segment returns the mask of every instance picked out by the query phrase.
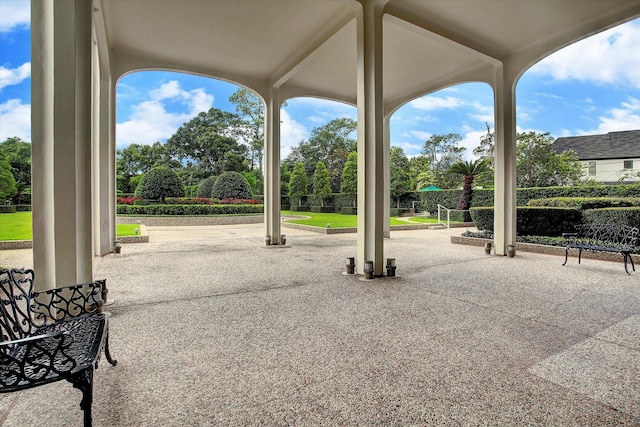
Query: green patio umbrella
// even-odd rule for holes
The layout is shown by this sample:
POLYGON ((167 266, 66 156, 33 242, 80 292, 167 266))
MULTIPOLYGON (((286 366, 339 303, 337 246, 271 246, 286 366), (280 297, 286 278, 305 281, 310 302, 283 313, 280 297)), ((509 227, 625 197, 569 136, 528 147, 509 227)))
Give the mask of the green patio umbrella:
POLYGON ((438 187, 431 185, 433 186, 425 187, 419 190, 419 192, 434 191, 441 191, 442 189, 438 187))

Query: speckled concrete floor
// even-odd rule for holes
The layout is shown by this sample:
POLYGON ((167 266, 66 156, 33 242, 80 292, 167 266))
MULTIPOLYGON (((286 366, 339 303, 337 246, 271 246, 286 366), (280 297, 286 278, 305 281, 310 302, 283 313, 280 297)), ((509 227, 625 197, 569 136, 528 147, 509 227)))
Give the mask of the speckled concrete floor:
MULTIPOLYGON (((94 426, 333 426, 516 425, 563 426, 640 425, 640 274, 626 275, 620 263, 593 260, 562 266, 562 257, 525 253, 509 258, 484 255, 482 248, 449 244, 449 236, 461 230, 397 231, 385 243, 385 256, 397 258, 398 277, 365 281, 343 274, 346 256, 356 256, 356 235, 321 235, 286 229, 291 248, 270 250, 263 248, 261 225, 203 227, 186 232, 170 227, 149 227, 150 243, 124 245, 122 254, 95 259, 96 278, 106 278, 114 304, 110 306, 111 351, 120 363, 114 368, 103 361, 95 375, 94 426)), ((81 425, 80 392, 63 381, 23 392, 0 395, 0 427, 46 424, 50 427, 81 425)), ((3 251, 3 262, 29 266, 30 251, 3 251)))

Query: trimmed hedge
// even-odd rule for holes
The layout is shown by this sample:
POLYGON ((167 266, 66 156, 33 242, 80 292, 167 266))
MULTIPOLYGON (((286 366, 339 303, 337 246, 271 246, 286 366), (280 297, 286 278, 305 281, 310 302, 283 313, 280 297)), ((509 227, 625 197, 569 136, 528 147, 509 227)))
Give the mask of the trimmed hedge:
MULTIPOLYGON (((523 235, 552 236, 561 236, 563 232, 573 230, 575 225, 581 223, 582 216, 579 210, 571 208, 539 207, 517 207, 517 214, 516 235, 523 235)), ((475 207, 470 210, 472 219, 478 229, 493 232, 494 218, 494 207, 475 207)))
POLYGON ((636 207, 624 207, 620 208, 612 208, 592 209, 584 210, 582 213, 582 219, 584 223, 605 223, 610 224, 625 225, 638 228, 640 229, 640 208, 636 207))
POLYGON ((16 213, 16 206, 14 205, 0 205, 0 214, 3 213, 16 213))
POLYGON ((311 212, 320 213, 334 213, 334 208, 331 206, 312 206, 311 208, 311 212))
MULTIPOLYGON (((594 186, 590 185, 580 186, 528 188, 517 188, 517 206, 526 206, 530 200, 563 197, 574 197, 589 198, 593 197, 616 198, 640 198, 640 184, 621 184, 619 185, 602 185, 594 186)), ((412 200, 420 200, 419 209, 430 212, 437 212, 437 203, 453 210, 457 206, 462 190, 443 190, 439 191, 416 192, 407 194, 412 200)), ((473 189, 472 207, 494 206, 494 189, 473 189)))
POLYGON ((533 199, 528 202, 528 206, 566 207, 580 209, 578 210, 623 207, 640 207, 640 197, 632 197, 628 198, 614 197, 554 197, 556 198, 533 199))
POLYGON ((308 206, 304 206, 291 206, 290 209, 293 212, 309 212, 311 208, 308 206))
POLYGON ((357 208, 351 207, 343 207, 340 209, 340 213, 344 215, 357 215, 357 208))
POLYGON ((235 205, 231 204, 219 205, 166 205, 157 204, 153 205, 117 205, 117 213, 121 215, 154 215, 177 216, 182 215, 186 216, 209 215, 251 214, 263 214, 263 205, 235 205))

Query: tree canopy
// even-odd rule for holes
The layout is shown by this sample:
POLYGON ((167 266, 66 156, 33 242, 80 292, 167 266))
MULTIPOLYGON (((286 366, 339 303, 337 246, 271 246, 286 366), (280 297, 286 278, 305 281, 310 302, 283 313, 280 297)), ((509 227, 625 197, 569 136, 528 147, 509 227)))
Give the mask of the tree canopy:
POLYGON ((331 187, 329 179, 329 173, 323 161, 319 161, 316 166, 314 174, 313 185, 313 192, 314 196, 321 198, 321 205, 324 206, 324 198, 329 196, 331 193, 331 187))
POLYGON ((308 193, 308 180, 304 165, 302 162, 297 162, 294 167, 293 171, 291 174, 289 184, 289 198, 298 198, 299 205, 301 201, 300 198, 308 193))
POLYGON ((412 191, 411 181, 409 171, 409 162, 402 148, 398 147, 391 147, 390 152, 390 160, 389 164, 390 170, 390 193, 391 197, 395 197, 397 201, 396 207, 400 209, 400 197, 405 194, 412 191))
POLYGON ((5 153, 5 159, 8 163, 12 174, 15 186, 15 191, 13 195, 19 195, 24 193, 27 189, 31 187, 31 144, 17 137, 9 137, 0 144, 0 152, 5 153))
POLYGON ((248 169, 246 160, 247 154, 247 146, 239 143, 232 137, 234 128, 238 122, 238 116, 212 107, 206 112, 202 112, 184 124, 167 141, 167 148, 171 155, 185 165, 192 165, 194 176, 200 179, 213 175, 219 175, 226 171, 242 172, 248 169))
POLYGON ((159 200, 164 203, 166 197, 183 197, 185 194, 184 186, 174 171, 166 167, 161 166, 152 168, 149 172, 145 173, 135 191, 135 195, 148 200, 159 200))

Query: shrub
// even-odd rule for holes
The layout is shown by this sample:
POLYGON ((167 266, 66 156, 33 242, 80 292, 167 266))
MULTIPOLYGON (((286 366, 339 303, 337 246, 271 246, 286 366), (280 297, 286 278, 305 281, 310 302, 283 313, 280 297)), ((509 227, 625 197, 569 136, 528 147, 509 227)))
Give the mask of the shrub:
POLYGON ((237 172, 223 172, 216 180, 212 188, 211 197, 221 199, 250 199, 252 196, 250 187, 245 177, 241 174, 237 172))
POLYGON ((235 204, 233 205, 245 204, 254 205, 261 204, 259 200, 255 199, 238 199, 231 198, 227 199, 224 199, 219 201, 220 204, 235 204))
POLYGON ((567 207, 583 210, 588 209, 594 209, 614 207, 632 207, 636 206, 640 207, 640 197, 631 197, 627 198, 615 197, 553 197, 555 198, 533 199, 528 202, 529 206, 567 207))
POLYGON ((592 209, 586 210, 582 212, 583 220, 584 223, 606 223, 611 224, 626 225, 638 228, 640 228, 640 207, 625 207, 623 208, 614 208, 592 209))
POLYGON ((312 206, 311 208, 311 212, 320 213, 332 213, 334 212, 334 208, 331 206, 312 206))
POLYGON ((198 197, 198 190, 200 186, 198 185, 187 185, 189 186, 185 186, 185 197, 192 198, 198 197))
POLYGON ((153 204, 151 205, 121 205, 117 206, 117 213, 121 215, 157 215, 174 216, 183 215, 187 216, 208 215, 254 214, 259 214, 263 213, 263 205, 179 205, 153 204))
POLYGON ((166 167, 156 167, 145 173, 136 189, 135 195, 144 199, 151 200, 160 200, 164 202, 166 197, 183 197, 185 193, 184 187, 177 174, 172 170, 166 167))
POLYGON ((343 207, 340 209, 340 213, 344 215, 357 215, 357 208, 349 207, 343 207))
POLYGON ((128 197, 124 196, 119 196, 121 197, 117 197, 116 201, 118 205, 131 205, 135 204, 135 201, 140 199, 139 197, 133 196, 128 197))
POLYGON ((16 206, 14 205, 0 205, 0 214, 5 213, 16 213, 16 206))
MULTIPOLYGON (((560 236, 569 230, 573 230, 575 225, 581 223, 581 213, 579 210, 570 208, 526 207, 517 207, 517 220, 516 229, 517 235, 560 236)), ((493 232, 494 218, 494 207, 477 207, 470 210, 472 219, 478 229, 486 231, 493 232)))
POLYGON ((213 188, 217 178, 216 176, 210 176, 200 183, 197 191, 196 196, 202 198, 211 198, 213 193, 213 188))

